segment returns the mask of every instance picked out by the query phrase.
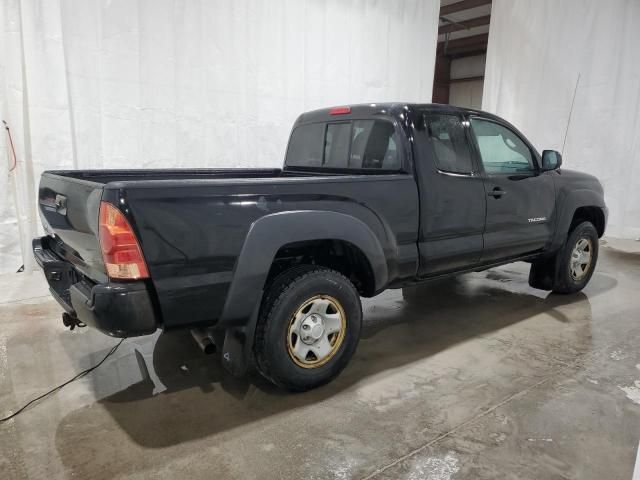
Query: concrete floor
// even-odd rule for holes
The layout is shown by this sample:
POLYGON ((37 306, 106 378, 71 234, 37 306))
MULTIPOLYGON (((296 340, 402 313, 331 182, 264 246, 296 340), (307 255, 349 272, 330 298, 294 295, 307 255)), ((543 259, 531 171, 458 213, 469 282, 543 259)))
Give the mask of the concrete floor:
MULTIPOLYGON (((640 256, 604 248, 596 274, 583 294, 559 297, 527 287, 528 264, 516 264, 427 286, 421 304, 406 304, 397 290, 365 302, 365 335, 351 364, 336 381, 316 391, 296 395, 280 392, 258 377, 233 380, 222 371, 216 359, 202 355, 186 332, 128 339, 100 369, 0 427, 0 478, 145 478, 156 475, 174 478, 313 478, 445 479, 522 478, 631 479, 640 432, 640 256)), ((18 274, 0 277, 0 416, 98 361, 116 341, 89 329, 71 332, 62 329, 59 306, 47 296, 42 275, 18 274)))

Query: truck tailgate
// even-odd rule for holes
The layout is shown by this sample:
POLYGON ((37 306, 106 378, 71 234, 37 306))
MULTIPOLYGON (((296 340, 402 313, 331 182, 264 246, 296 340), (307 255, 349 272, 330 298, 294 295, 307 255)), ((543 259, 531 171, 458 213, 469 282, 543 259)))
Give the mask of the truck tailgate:
POLYGON ((38 196, 39 211, 44 228, 50 237, 49 246, 56 254, 72 264, 76 270, 98 283, 108 281, 100 248, 98 233, 99 210, 104 184, 51 173, 44 173, 41 178, 38 196))

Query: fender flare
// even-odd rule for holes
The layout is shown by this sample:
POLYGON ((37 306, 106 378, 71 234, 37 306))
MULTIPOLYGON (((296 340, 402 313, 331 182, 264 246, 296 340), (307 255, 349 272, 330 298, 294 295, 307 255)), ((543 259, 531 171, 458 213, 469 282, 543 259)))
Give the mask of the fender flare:
POLYGON ((350 215, 328 211, 300 210, 274 213, 261 217, 251 225, 237 261, 230 286, 218 325, 226 330, 223 348, 223 363, 228 370, 235 375, 242 375, 246 370, 253 345, 253 338, 266 279, 274 259, 279 249, 288 243, 312 240, 340 240, 348 242, 359 248, 367 259, 372 269, 376 291, 383 289, 388 281, 388 271, 387 262, 382 245, 372 230, 362 221, 350 215))
POLYGON ((602 209, 606 220, 606 208, 603 196, 589 189, 576 189, 568 192, 562 199, 558 207, 555 233, 550 248, 551 251, 555 251, 563 245, 565 241, 574 215, 577 209, 581 207, 597 207, 602 209))

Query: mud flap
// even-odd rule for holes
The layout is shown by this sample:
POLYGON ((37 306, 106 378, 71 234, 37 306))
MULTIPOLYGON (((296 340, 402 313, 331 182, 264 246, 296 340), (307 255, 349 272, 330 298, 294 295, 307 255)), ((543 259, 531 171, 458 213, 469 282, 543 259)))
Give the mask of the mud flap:
POLYGON ((558 266, 557 254, 552 257, 535 261, 531 265, 529 277, 529 285, 534 288, 548 291, 553 290, 558 266))
POLYGON ((222 363, 225 369, 234 376, 240 377, 246 374, 251 363, 255 331, 260 307, 262 302, 258 301, 246 325, 237 327, 233 326, 226 329, 222 351, 222 363))

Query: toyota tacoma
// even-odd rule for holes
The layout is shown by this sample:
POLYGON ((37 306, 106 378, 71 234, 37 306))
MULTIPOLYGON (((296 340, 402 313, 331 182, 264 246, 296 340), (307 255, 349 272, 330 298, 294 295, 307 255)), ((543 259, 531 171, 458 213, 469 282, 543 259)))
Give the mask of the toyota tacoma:
POLYGON ((252 364, 276 385, 293 390, 305 390, 324 384, 339 374, 356 351, 362 324, 361 297, 371 297, 389 288, 410 288, 425 281, 517 261, 530 262, 530 286, 565 294, 582 290, 593 274, 607 218, 602 186, 595 177, 563 168, 561 154, 551 150, 538 151, 514 126, 493 114, 445 105, 389 103, 335 107, 301 114, 293 126, 282 169, 80 170, 43 172, 39 188, 39 208, 46 235, 33 241, 33 251, 47 278, 52 295, 61 303, 65 325, 87 324, 115 337, 143 335, 162 329, 190 328, 201 344, 215 341, 227 370, 239 376, 252 364))

